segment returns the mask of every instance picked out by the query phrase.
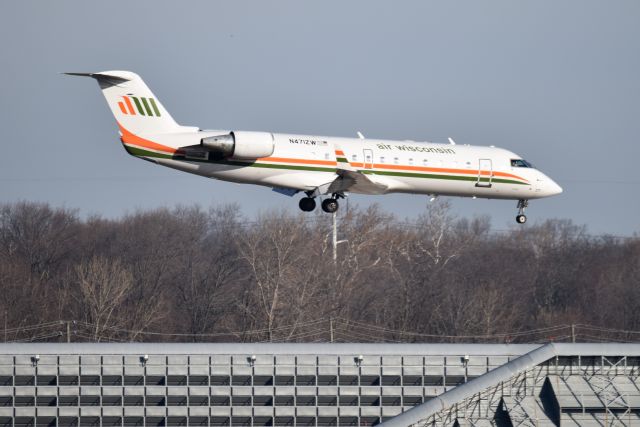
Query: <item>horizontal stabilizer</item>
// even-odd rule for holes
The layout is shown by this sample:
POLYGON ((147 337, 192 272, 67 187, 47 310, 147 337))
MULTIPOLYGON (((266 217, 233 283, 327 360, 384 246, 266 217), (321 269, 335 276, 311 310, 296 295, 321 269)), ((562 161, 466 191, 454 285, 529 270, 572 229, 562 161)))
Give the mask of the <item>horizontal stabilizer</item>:
POLYGON ((114 85, 115 85, 129 81, 131 80, 122 76, 113 75, 101 73, 90 73, 70 72, 66 72, 62 74, 73 76, 77 76, 88 77, 94 78, 99 81, 105 81, 114 85))

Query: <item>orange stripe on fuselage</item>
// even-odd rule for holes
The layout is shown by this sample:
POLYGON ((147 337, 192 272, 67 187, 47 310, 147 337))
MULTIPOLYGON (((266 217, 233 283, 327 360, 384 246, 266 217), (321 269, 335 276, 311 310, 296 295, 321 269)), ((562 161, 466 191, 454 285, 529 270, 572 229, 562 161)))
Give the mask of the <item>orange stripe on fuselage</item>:
POLYGON ((118 102, 118 105, 122 113, 126 115, 127 114, 128 114, 123 103, 124 102, 118 102))
MULTIPOLYGON (((488 176, 492 173, 488 171, 481 171, 469 169, 440 168, 427 167, 382 164, 374 164, 373 167, 375 168, 397 170, 406 170, 430 172, 450 173, 478 175, 479 174, 488 176)), ((520 180, 527 181, 521 177, 508 173, 493 171, 493 176, 497 176, 515 178, 520 180)))
POLYGON ((177 149, 160 144, 154 142, 140 137, 130 132, 126 129, 118 122, 117 123, 122 134, 121 140, 125 143, 129 144, 133 144, 145 148, 152 149, 157 151, 161 151, 167 154, 174 154, 180 151, 177 149))
MULTIPOLYGON (((141 147, 163 152, 169 154, 181 154, 180 150, 153 142, 149 140, 140 137, 130 132, 119 123, 118 125, 122 134, 122 140, 124 143, 133 144, 141 147)), ((337 162, 333 161, 308 159, 310 160, 292 158, 270 157, 255 159, 259 161, 265 161, 277 163, 311 164, 322 165, 335 166, 337 162)))
POLYGON ((345 153, 341 150, 335 150, 336 155, 346 156, 345 155, 345 153))
MULTIPOLYGON (((389 170, 426 172, 439 173, 451 173, 458 174, 490 176, 490 171, 483 171, 462 169, 442 168, 382 164, 373 164, 373 169, 385 169, 389 170)), ((140 137, 126 130, 118 121, 118 125, 122 134, 122 142, 132 144, 142 147, 164 152, 167 154, 183 154, 180 150, 160 144, 154 142, 140 137)), ((255 160, 277 163, 286 163, 315 165, 336 166, 338 162, 327 160, 301 159, 276 157, 263 157, 255 160)), ((502 172, 494 171, 492 176, 514 178, 522 181, 529 182, 526 179, 512 174, 502 172)), ((351 162, 350 165, 354 167, 372 170, 370 167, 365 168, 364 164, 360 162, 351 162)))
MULTIPOLYGON (((362 168, 367 170, 382 169, 404 171, 430 172, 433 173, 447 173, 471 175, 476 175, 489 176, 491 175, 489 171, 482 171, 466 169, 438 168, 401 165, 379 164, 375 164, 371 165, 370 163, 365 164, 361 162, 350 162, 350 165, 357 168, 362 168)), ((493 171, 493 176, 498 177, 505 177, 514 178, 525 182, 529 181, 519 176, 503 172, 493 171)))

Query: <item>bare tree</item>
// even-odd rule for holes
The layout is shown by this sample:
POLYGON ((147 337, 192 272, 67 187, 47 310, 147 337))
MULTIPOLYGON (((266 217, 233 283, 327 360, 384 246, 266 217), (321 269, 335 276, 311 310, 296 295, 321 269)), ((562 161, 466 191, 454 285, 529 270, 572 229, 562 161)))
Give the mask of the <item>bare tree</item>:
MULTIPOLYGON (((89 339, 161 340, 283 340, 296 341, 329 339, 329 319, 335 319, 336 333, 344 339, 417 341, 422 340, 446 340, 446 336, 488 336, 509 342, 508 333, 565 324, 586 324, 630 331, 640 329, 640 237, 622 238, 588 235, 585 227, 560 219, 530 224, 504 232, 491 232, 488 218, 456 218, 446 202, 431 203, 418 221, 401 221, 373 206, 364 210, 353 206, 338 215, 340 246, 334 263, 331 242, 331 217, 321 213, 311 216, 270 213, 248 222, 236 206, 221 206, 206 210, 196 206, 140 211, 114 219, 95 217, 80 219, 73 210, 53 208, 45 204, 23 202, 0 205, 0 317, 10 328, 31 325, 59 328, 60 320, 78 320, 89 339), (373 325, 373 329, 357 328, 357 324, 373 325)), ((57 331, 39 332, 40 326, 20 335, 20 339, 57 339, 57 331)), ((628 332, 615 335, 619 339, 638 339, 639 334, 628 332)), ((13 329, 6 339, 19 339, 13 329)))
POLYGON ((133 275, 122 265, 121 261, 94 257, 86 262, 76 265, 75 270, 77 291, 76 296, 84 320, 91 325, 93 340, 99 341, 118 335, 118 329, 126 325, 124 303, 132 289, 133 283, 133 275))
POLYGON ((262 219, 258 227, 246 234, 239 242, 239 251, 241 259, 246 263, 248 271, 253 288, 255 301, 255 312, 251 313, 255 320, 257 325, 266 330, 266 337, 271 342, 274 338, 274 330, 277 326, 281 317, 290 307, 286 305, 285 294, 295 290, 299 291, 305 286, 296 279, 298 271, 304 260, 304 253, 300 249, 305 227, 301 220, 296 220, 283 216, 269 216, 262 219))
POLYGON ((193 335, 192 341, 201 341, 201 335, 212 331, 215 325, 219 323, 233 301, 230 296, 233 292, 233 285, 238 276, 238 256, 234 242, 237 224, 235 220, 238 214, 236 205, 219 209, 215 209, 207 214, 198 209, 182 209, 177 213, 183 222, 181 245, 176 255, 181 261, 175 271, 174 281, 178 292, 176 303, 180 311, 177 316, 185 321, 188 332, 193 335))

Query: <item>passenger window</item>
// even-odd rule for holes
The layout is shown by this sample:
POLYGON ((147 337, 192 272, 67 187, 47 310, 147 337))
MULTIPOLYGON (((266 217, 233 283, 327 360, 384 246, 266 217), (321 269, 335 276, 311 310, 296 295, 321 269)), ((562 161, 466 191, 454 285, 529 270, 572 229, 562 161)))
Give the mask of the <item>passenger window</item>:
POLYGON ((383 156, 381 157, 380 158, 380 163, 385 163, 385 157, 383 156))
POLYGON ((399 163, 399 159, 400 158, 396 157, 394 159, 394 164, 398 164, 399 163))
POLYGON ((428 165, 428 161, 427 159, 423 159, 423 165, 426 166, 428 165))
POLYGON ((353 154, 355 155, 352 155, 352 161, 357 161, 357 155, 353 154))
POLYGON ((410 158, 408 160, 409 165, 413 165, 413 160, 414 159, 410 158))

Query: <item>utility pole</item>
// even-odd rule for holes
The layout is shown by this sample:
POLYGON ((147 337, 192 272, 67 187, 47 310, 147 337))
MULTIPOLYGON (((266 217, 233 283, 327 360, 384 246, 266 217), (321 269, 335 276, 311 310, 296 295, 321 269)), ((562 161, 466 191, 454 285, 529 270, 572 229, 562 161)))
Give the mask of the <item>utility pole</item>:
POLYGON ((332 239, 333 255, 333 259, 334 265, 337 261, 337 229, 336 212, 332 212, 332 227, 333 225, 332 234, 332 239))
POLYGON ((66 331, 67 343, 70 343, 71 341, 71 322, 67 320, 66 323, 66 331))
POLYGON ((573 343, 577 342, 576 341, 575 324, 571 324, 571 342, 573 343))
POLYGON ((333 258, 334 266, 337 262, 337 248, 338 244, 343 243, 348 241, 346 240, 338 240, 337 235, 337 212, 333 212, 332 215, 332 240, 333 254, 333 258))

